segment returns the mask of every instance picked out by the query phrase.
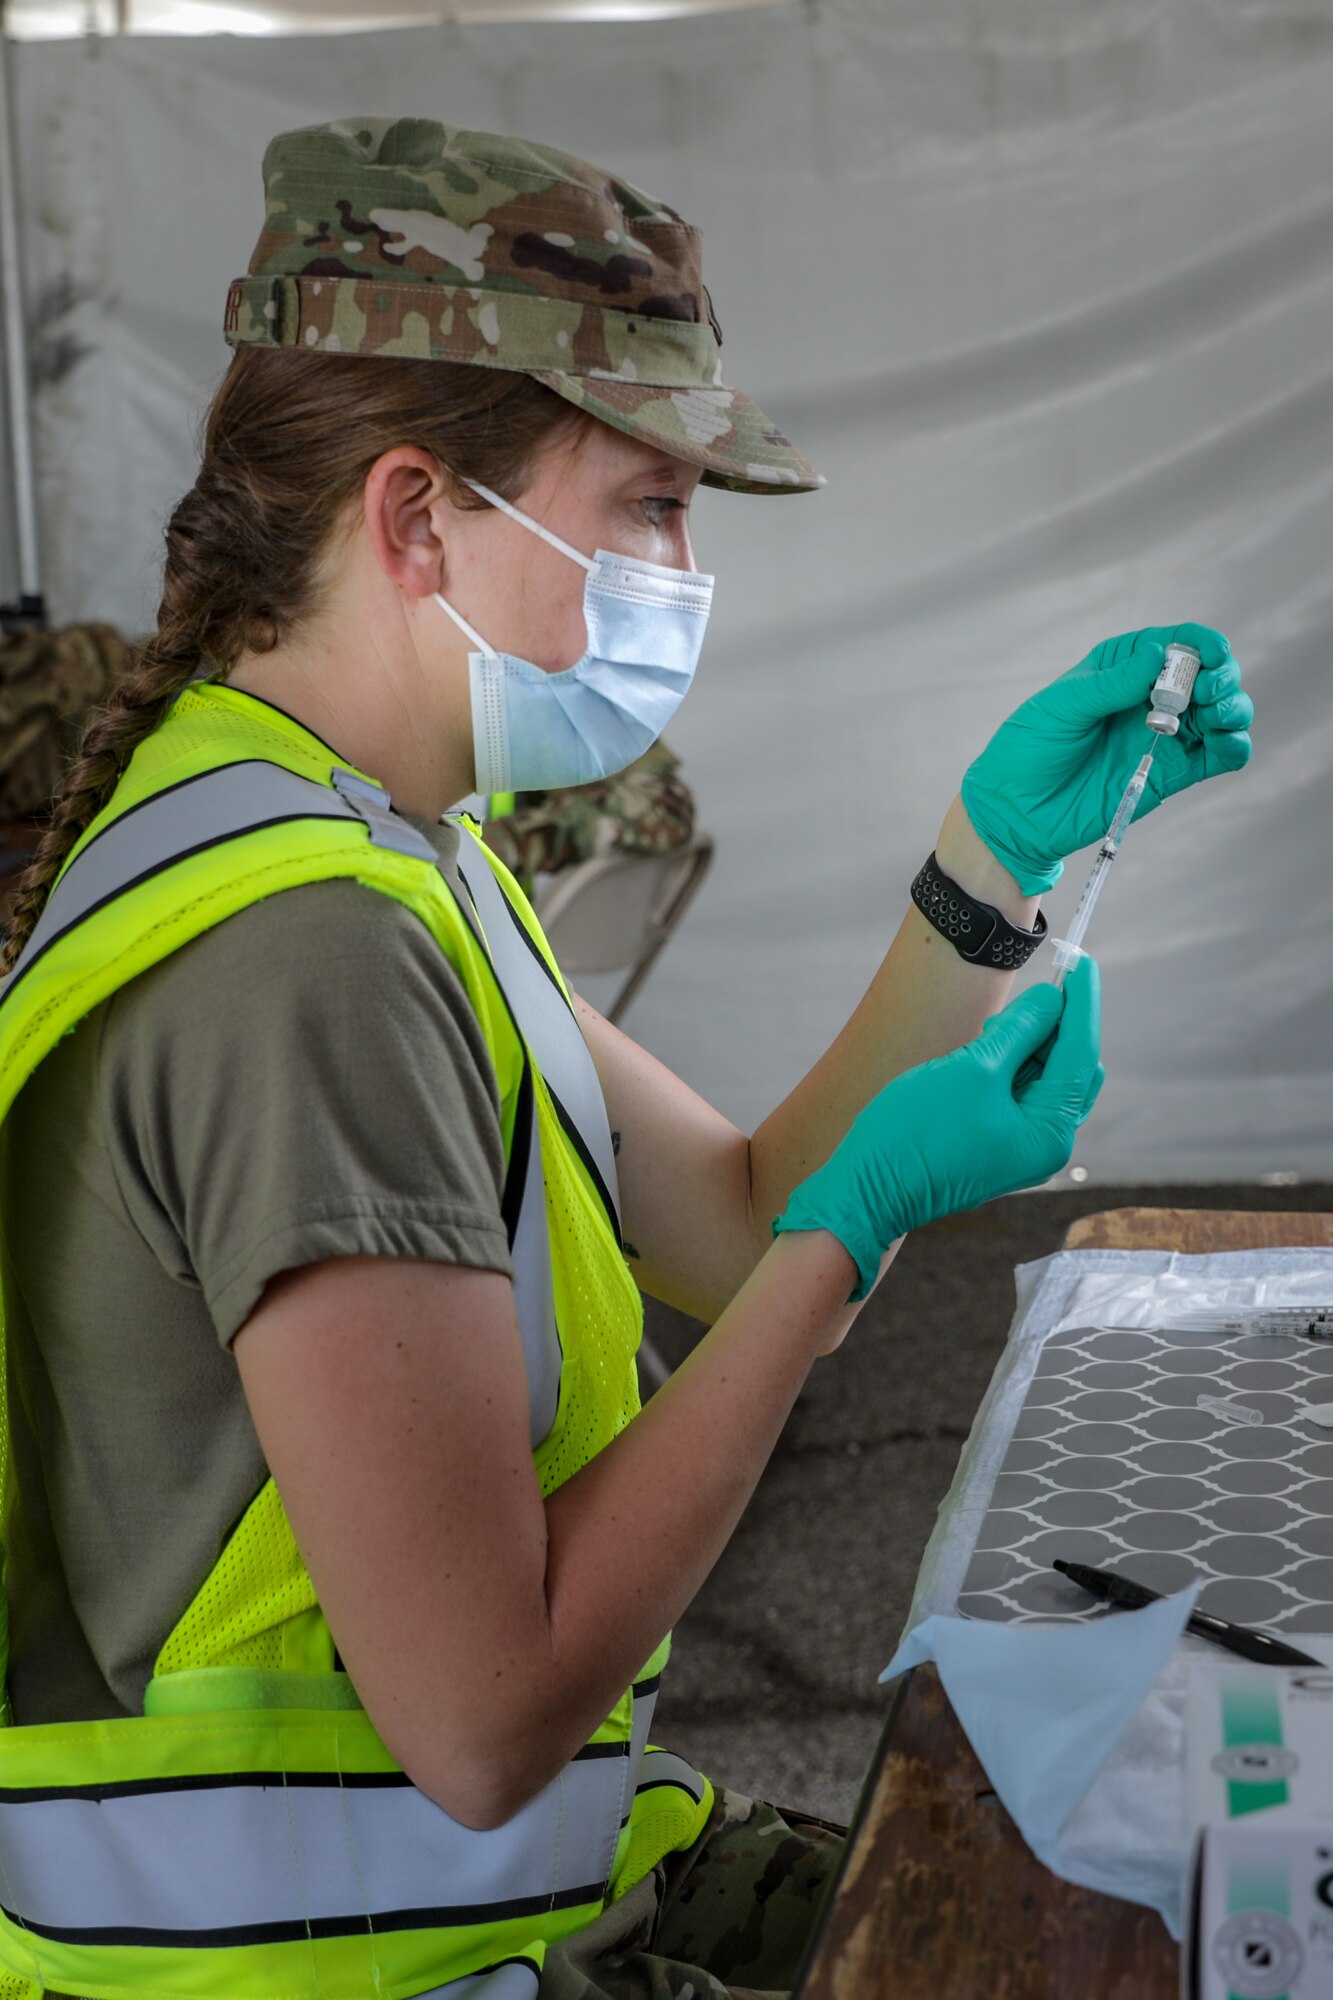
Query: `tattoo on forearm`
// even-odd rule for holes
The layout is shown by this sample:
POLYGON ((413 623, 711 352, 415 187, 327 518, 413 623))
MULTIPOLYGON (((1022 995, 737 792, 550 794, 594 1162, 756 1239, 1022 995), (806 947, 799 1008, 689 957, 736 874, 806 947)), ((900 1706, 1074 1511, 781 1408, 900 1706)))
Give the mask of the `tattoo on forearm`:
POLYGON ((640 1260, 641 1254, 633 1244, 626 1240, 623 1242, 623 1248, 626 1259, 636 1261, 640 1260))

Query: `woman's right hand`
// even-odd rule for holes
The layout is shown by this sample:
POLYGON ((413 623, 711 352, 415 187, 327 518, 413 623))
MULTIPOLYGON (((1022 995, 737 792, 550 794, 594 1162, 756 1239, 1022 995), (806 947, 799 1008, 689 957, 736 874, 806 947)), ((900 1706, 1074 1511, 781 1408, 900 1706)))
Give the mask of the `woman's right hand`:
POLYGON ((1104 1077, 1099 1060, 1100 984, 1097 962, 1085 956, 1068 975, 1063 994, 1051 984, 1034 985, 1012 1000, 970 1043, 897 1076, 864 1107, 826 1163, 795 1188, 773 1232, 825 1229, 839 1240, 857 1265, 860 1282, 851 1299, 864 1299, 875 1282, 883 1253, 895 1239, 934 1220, 1046 1179, 1068 1162, 1078 1127, 1092 1108, 1104 1077))

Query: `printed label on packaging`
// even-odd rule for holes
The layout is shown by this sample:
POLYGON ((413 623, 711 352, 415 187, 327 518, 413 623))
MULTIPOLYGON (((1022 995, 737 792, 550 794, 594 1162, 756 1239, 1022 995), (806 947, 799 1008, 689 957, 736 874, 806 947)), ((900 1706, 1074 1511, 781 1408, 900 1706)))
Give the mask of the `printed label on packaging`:
POLYGON ((1182 1953, 1182 1990, 1187 2000, 1333 2000, 1333 1671, 1322 1668, 1266 1668, 1237 1661, 1191 1660, 1187 1720, 1189 1811, 1197 1836, 1189 1913, 1182 1953))

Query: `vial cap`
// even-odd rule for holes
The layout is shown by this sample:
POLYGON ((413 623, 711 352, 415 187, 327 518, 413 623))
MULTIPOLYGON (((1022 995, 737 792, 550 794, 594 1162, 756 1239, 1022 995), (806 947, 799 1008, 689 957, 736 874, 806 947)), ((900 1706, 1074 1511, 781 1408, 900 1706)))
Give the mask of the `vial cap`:
POLYGON ((1175 735, 1179 728, 1179 717, 1165 710, 1155 708, 1147 719, 1147 725, 1151 730, 1164 735, 1175 735))

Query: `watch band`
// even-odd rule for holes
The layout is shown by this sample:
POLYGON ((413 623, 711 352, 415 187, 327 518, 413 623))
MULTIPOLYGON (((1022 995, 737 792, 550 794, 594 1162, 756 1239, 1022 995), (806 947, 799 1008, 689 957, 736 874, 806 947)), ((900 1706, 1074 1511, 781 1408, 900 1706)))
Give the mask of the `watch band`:
POLYGON ((951 941, 965 961, 1011 971, 1023 967, 1046 936, 1049 926, 1043 913, 1039 912, 1035 929, 1030 932, 1012 924, 998 909, 970 898, 962 888, 941 870, 932 852, 911 884, 911 899, 934 928, 951 941))

